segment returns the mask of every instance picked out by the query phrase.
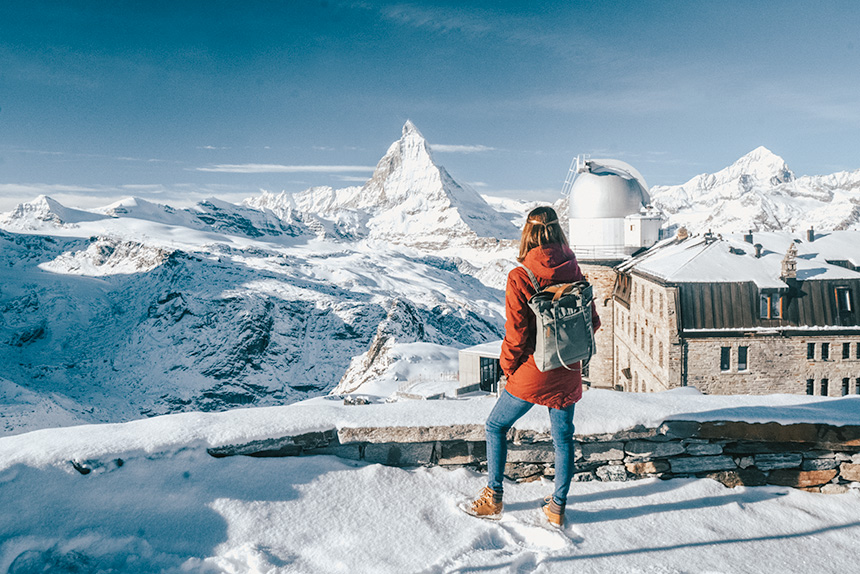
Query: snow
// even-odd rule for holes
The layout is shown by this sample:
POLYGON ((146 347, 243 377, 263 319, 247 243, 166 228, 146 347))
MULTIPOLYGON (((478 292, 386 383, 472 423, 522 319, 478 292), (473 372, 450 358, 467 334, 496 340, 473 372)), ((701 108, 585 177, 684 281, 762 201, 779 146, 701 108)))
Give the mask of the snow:
POLYGON ((714 232, 735 233, 751 230, 761 231, 817 229, 830 230, 860 228, 860 212, 856 208, 857 191, 860 187, 860 170, 824 175, 796 177, 782 158, 760 146, 725 169, 712 174, 701 174, 681 185, 651 187, 650 192, 653 205, 668 215, 667 225, 671 227, 684 226, 693 232, 701 233, 710 229, 714 232))
POLYGON ((804 280, 856 279, 859 273, 833 263, 838 260, 860 261, 860 231, 833 231, 819 236, 812 242, 806 241, 806 235, 787 232, 753 232, 753 243, 745 242, 742 234, 715 235, 712 242, 700 235, 676 242, 674 238, 662 241, 641 256, 624 263, 620 268, 627 269, 635 266, 637 270, 671 282, 725 282, 754 281, 759 288, 787 288, 787 284, 780 279, 782 261, 791 244, 797 248, 797 279, 804 280), (760 258, 755 256, 755 243, 762 246, 760 258))
MULTIPOLYGON (((567 526, 559 531, 546 526, 539 512, 540 500, 553 489, 548 481, 506 485, 505 514, 501 522, 480 521, 459 511, 456 504, 477 494, 487 478, 471 470, 432 468, 402 469, 320 456, 272 459, 243 457, 211 458, 202 447, 337 426, 454 424, 482 422, 494 402, 491 398, 348 406, 321 398, 288 406, 213 413, 186 413, 121 424, 51 429, 0 439, 0 571, 15 573, 41 571, 292 573, 297 572, 569 572, 767 572, 806 571, 843 573, 853 571, 860 510, 860 489, 830 496, 771 486, 728 489, 711 480, 644 480, 622 483, 574 483, 568 501, 567 526), (98 459, 94 472, 82 477, 68 461, 98 459)), ((579 432, 602 432, 633 423, 650 424, 666 416, 706 419, 857 424, 858 398, 827 399, 799 396, 713 397, 686 390, 645 395, 589 390, 578 405, 575 418, 579 432)), ((546 429, 546 414, 534 408, 523 425, 546 429)))
MULTIPOLYGON (((67 464, 69 460, 107 460, 118 458, 126 460, 157 455, 166 456, 189 447, 204 449, 334 429, 376 427, 445 427, 453 425, 482 425, 495 403, 492 395, 458 399, 385 403, 378 400, 368 405, 346 405, 336 396, 314 398, 289 405, 243 409, 214 413, 192 412, 160 416, 123 423, 78 426, 60 429, 46 429, 0 438, 0 471, 22 464, 40 467, 67 464)), ((614 433, 640 425, 654 429, 666 420, 773 422, 782 424, 821 423, 839 426, 860 424, 860 397, 829 398, 800 395, 729 396, 703 395, 691 386, 655 394, 621 393, 597 389, 587 391, 577 406, 575 421, 577 435, 614 433)), ((517 428, 549 433, 549 421, 544 409, 534 408, 516 424, 517 428)))

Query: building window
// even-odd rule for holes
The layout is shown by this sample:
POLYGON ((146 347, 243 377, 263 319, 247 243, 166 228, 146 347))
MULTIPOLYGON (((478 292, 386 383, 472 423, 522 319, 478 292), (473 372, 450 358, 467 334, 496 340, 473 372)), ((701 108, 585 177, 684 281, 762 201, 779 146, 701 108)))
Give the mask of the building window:
POLYGON ((856 343, 855 354, 855 358, 860 359, 860 343, 856 343))
POLYGON ((761 295, 760 318, 767 319, 782 318, 782 297, 776 293, 762 293, 761 295))
POLYGON ((661 340, 659 343, 658 341, 659 362, 659 366, 662 368, 664 365, 663 344, 661 340))
POLYGON ((653 350, 653 335, 649 334, 649 347, 648 354, 649 352, 649 357, 653 360, 654 355, 653 350))
POLYGON ((829 343, 822 343, 821 346, 821 360, 825 361, 830 359, 829 358, 829 343))
POLYGON ((633 340, 634 344, 638 344, 638 326, 634 321, 633 334, 633 340))
POLYGON ((649 312, 653 313, 654 311, 654 292, 653 290, 649 290, 649 312))
POLYGON ((842 396, 845 396, 849 394, 849 383, 850 379, 848 378, 843 378, 842 381, 842 396))
MULTIPOLYGON (((807 343, 807 359, 812 360, 814 360, 815 356, 815 343, 807 343)), ((860 344, 858 344, 858 349, 860 349, 860 344)))
POLYGON ((744 371, 748 370, 748 346, 738 346, 738 371, 744 371))
POLYGON ((659 313, 660 318, 663 318, 664 307, 663 294, 659 293, 658 297, 658 301, 659 313))
POLYGON ((828 379, 822 379, 820 383, 820 395, 823 396, 828 396, 829 392, 829 383, 828 379))
POLYGON ((845 359, 849 359, 850 357, 850 343, 843 343, 842 346, 842 358, 845 359))
POLYGON ((720 368, 721 372, 726 372, 730 370, 730 363, 731 347, 721 347, 720 368))
MULTIPOLYGON (((806 394, 809 395, 813 395, 814 393, 814 379, 807 379, 806 394)), ((857 380, 860 381, 860 379, 857 380)))
POLYGON ((838 310, 840 313, 853 311, 850 288, 846 287, 835 287, 835 296, 838 310))
POLYGON ((856 395, 860 395, 860 378, 857 378, 855 381, 855 393, 856 395))
POLYGON ((497 383, 501 375, 500 363, 499 359, 482 357, 480 359, 480 386, 481 390, 489 392, 496 392, 498 387, 497 383))

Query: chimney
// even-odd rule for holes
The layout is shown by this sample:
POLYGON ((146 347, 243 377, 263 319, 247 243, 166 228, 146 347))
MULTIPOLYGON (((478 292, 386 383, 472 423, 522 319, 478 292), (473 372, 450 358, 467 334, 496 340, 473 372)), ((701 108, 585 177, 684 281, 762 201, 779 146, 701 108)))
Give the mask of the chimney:
POLYGON ((792 242, 789 247, 782 261, 780 278, 784 280, 789 279, 796 279, 797 275, 797 249, 796 244, 792 242))
POLYGON ((687 229, 687 228, 682 226, 678 229, 677 234, 677 239, 678 241, 682 241, 688 238, 689 237, 689 233, 687 229))
POLYGON ((807 241, 809 242, 813 242, 815 238, 814 231, 814 230, 811 226, 810 228, 807 232, 807 241))
POLYGON ((744 235, 744 241, 751 244, 753 243, 753 230, 749 230, 749 233, 744 235))
POLYGON ((763 246, 760 244, 756 244, 754 245, 755 251, 755 255, 756 259, 761 257, 761 253, 763 246))

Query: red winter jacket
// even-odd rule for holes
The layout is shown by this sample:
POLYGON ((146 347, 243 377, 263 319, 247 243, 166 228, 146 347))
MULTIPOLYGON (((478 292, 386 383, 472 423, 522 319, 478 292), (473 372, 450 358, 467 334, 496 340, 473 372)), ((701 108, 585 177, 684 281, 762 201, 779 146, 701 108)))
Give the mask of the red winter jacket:
MULTIPOLYGON (((506 312, 505 335, 502 346, 500 363, 507 380, 506 390, 518 398, 537 404, 559 409, 564 408, 578 401, 582 394, 581 363, 570 366, 573 370, 561 367, 545 372, 538 371, 534 359, 536 324, 535 316, 527 303, 535 291, 525 269, 518 267, 509 272, 506 290, 506 312)), ((529 250, 522 264, 533 272, 542 288, 553 284, 579 281, 584 278, 573 253, 569 247, 559 244, 552 244, 529 250)), ((594 332, 600 327, 600 320, 592 301, 592 319, 594 332)))

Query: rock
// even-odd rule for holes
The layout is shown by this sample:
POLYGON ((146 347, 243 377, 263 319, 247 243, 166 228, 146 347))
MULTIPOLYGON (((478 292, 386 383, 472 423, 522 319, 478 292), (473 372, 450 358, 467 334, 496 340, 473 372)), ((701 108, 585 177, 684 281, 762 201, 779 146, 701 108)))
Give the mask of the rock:
POLYGON ((860 464, 860 453, 854 453, 851 458, 851 462, 855 464, 860 464))
POLYGON ((804 459, 801 465, 801 470, 829 470, 838 468, 839 462, 834 459, 821 458, 804 459))
POLYGON ((622 460, 624 457, 624 444, 620 442, 610 442, 606 443, 582 443, 581 446, 583 458, 588 461, 601 461, 622 460))
POLYGON ((736 463, 739 468, 744 469, 748 468, 754 465, 754 458, 750 456, 742 457, 734 459, 736 463))
POLYGON ((543 466, 534 464, 514 463, 508 462, 505 466, 504 475, 511 480, 520 481, 525 478, 536 476, 538 477, 543 475, 543 466))
POLYGON ((670 459, 669 463, 672 472, 680 474, 708 472, 709 471, 733 470, 737 467, 734 461, 730 456, 705 456, 701 457, 687 457, 670 459))
POLYGON ((454 441, 458 440, 471 441, 485 441, 484 425, 480 424, 465 424, 459 425, 424 427, 390 427, 340 428, 337 432, 338 439, 341 444, 356 443, 413 443, 437 441, 454 441))
POLYGON ((840 477, 844 480, 854 482, 860 482, 860 464, 855 464, 845 462, 847 463, 842 463, 839 467, 839 471, 840 477))
POLYGON ((626 470, 631 474, 638 475, 643 475, 656 474, 668 471, 669 469, 669 463, 665 461, 659 461, 635 462, 627 463, 625 466, 626 470))
POLYGON ((830 450, 811 450, 803 453, 804 459, 835 459, 835 453, 830 450))
POLYGON ((765 472, 776 469, 791 468, 796 468, 800 466, 802 462, 802 455, 799 453, 771 453, 767 454, 757 454, 754 456, 755 466, 765 472))
POLYGON ((367 444, 364 449, 364 460, 371 463, 402 467, 427 465, 431 463, 435 445, 433 442, 421 443, 401 443, 367 444))
POLYGON ((616 464, 611 464, 597 468, 595 472, 596 476, 602 481, 627 481, 627 472, 624 465, 616 464))
POLYGON ((837 474, 837 470, 822 470, 804 471, 797 469, 778 469, 769 474, 767 482, 770 484, 799 488, 803 488, 821 485, 830 482, 837 474))
POLYGON ((356 396, 348 395, 344 397, 343 402, 344 405, 353 406, 368 405, 372 403, 369 398, 361 396, 356 396))
POLYGON ((766 484, 766 475, 757 469, 752 468, 750 469, 730 470, 706 474, 702 477, 712 479, 717 481, 729 488, 733 488, 739 486, 760 486, 766 484))
POLYGON ((657 429, 659 433, 671 439, 682 439, 696 437, 702 423, 691 421, 666 421, 657 429))
POLYGON ((595 480, 595 475, 591 472, 583 472, 579 473, 575 473, 572 478, 572 482, 587 482, 595 480))
POLYGON ((635 440, 627 442, 624 446, 624 450, 631 461, 655 458, 663 458, 676 455, 685 452, 684 446, 678 442, 654 442, 642 440, 635 440))
POLYGON ((687 454, 694 456, 705 456, 718 455, 723 453, 723 445, 719 443, 712 443, 706 442, 703 444, 695 443, 687 444, 685 448, 687 454))
POLYGON ((438 459, 435 463, 441 466, 447 466, 466 465, 475 464, 486 457, 486 448, 485 443, 479 442, 453 441, 442 442, 437 445, 437 453, 438 459))
POLYGON ((554 449, 552 444, 539 443, 534 444, 520 445, 513 444, 508 446, 507 458, 508 462, 552 463, 554 462, 554 449))
POLYGON ((841 494, 845 493, 849 491, 849 486, 841 484, 827 483, 820 488, 820 492, 824 494, 841 494))
POLYGON ((333 445, 306 450, 301 454, 306 455, 329 455, 350 460, 361 460, 361 450, 358 444, 351 444, 349 445, 333 445))

